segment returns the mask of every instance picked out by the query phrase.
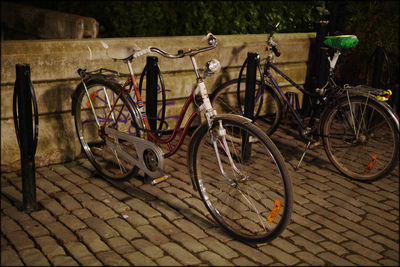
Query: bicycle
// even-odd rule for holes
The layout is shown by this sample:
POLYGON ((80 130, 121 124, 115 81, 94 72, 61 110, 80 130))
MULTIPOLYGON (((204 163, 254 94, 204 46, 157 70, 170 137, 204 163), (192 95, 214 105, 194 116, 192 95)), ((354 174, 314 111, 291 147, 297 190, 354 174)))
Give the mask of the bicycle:
MULTIPOLYGON (((373 88, 366 86, 352 86, 346 85, 341 87, 336 84, 334 70, 340 54, 340 50, 356 46, 359 42, 355 35, 343 36, 327 36, 323 43, 333 51, 332 58, 327 54, 330 63, 327 83, 321 88, 316 88, 314 92, 306 91, 287 76, 273 63, 274 56, 279 57, 281 53, 273 39, 273 35, 279 24, 278 22, 270 32, 267 42, 265 63, 259 61, 257 68, 259 75, 254 93, 254 113, 253 122, 257 123, 270 137, 279 126, 284 108, 292 114, 300 129, 300 135, 307 145, 296 168, 298 169, 308 149, 320 144, 321 138, 327 155, 331 162, 341 173, 350 178, 362 181, 373 181, 382 178, 393 170, 397 164, 399 155, 399 118, 385 101, 390 97, 391 91, 373 88), (282 77, 311 100, 309 117, 301 116, 291 103, 274 78, 271 69, 282 77), (261 64, 265 66, 261 71, 261 64)), ((218 112, 244 115, 245 93, 246 78, 241 77, 248 59, 246 59, 240 71, 238 79, 234 79, 219 86, 211 94, 212 103, 218 112)))
POLYGON ((135 51, 132 47, 108 47, 107 54, 112 58, 126 63, 130 74, 123 75, 111 70, 101 69, 90 72, 78 69, 81 80, 73 95, 72 114, 74 115, 76 130, 84 153, 99 174, 106 179, 125 180, 139 176, 140 169, 144 174, 145 181, 155 185, 169 178, 164 174, 164 159, 173 155, 181 146, 190 126, 195 118, 204 111, 205 120, 193 133, 189 143, 187 156, 190 179, 194 190, 198 191, 212 218, 230 234, 239 240, 258 243, 272 240, 284 230, 290 219, 293 201, 291 180, 282 155, 268 136, 247 119, 236 115, 218 115, 212 106, 203 80, 221 67, 216 59, 206 63, 204 76, 201 76, 194 55, 216 48, 217 40, 213 34, 207 34, 208 46, 196 49, 181 50, 176 54, 169 54, 163 50, 155 47, 135 51), (188 96, 172 133, 166 139, 161 136, 167 132, 151 130, 131 63, 135 58, 153 52, 171 59, 190 57, 196 77, 197 84, 192 93, 188 96), (192 102, 197 107, 181 130, 182 120, 192 102), (164 153, 160 144, 166 144, 169 150, 164 153), (126 82, 118 82, 117 78, 126 78, 126 82), (129 95, 130 91, 135 94, 136 101, 129 95), (180 135, 176 144, 171 143, 180 135))

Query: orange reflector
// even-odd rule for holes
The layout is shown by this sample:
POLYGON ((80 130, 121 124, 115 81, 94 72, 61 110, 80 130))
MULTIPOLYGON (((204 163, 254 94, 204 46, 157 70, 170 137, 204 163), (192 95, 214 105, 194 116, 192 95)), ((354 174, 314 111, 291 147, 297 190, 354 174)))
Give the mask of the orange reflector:
POLYGON ((365 173, 369 173, 372 169, 376 162, 377 155, 376 157, 376 155, 372 155, 374 156, 371 156, 371 160, 367 166, 364 171, 365 173))
POLYGON ((279 200, 275 200, 273 210, 272 208, 271 212, 267 218, 269 222, 273 222, 277 216, 279 212, 281 204, 281 201, 279 200))
MULTIPOLYGON (((97 95, 97 93, 95 90, 90 96, 90 99, 92 102, 97 95)), ((87 107, 90 108, 91 106, 89 99, 87 102, 87 107)))

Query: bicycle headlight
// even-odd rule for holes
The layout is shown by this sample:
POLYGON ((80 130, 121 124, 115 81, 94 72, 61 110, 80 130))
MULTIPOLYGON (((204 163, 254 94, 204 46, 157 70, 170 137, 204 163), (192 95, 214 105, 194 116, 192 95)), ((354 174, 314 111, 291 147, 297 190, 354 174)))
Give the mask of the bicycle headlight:
POLYGON ((213 59, 209 61, 208 61, 205 66, 204 68, 205 70, 204 76, 207 77, 220 71, 221 67, 219 60, 213 59))

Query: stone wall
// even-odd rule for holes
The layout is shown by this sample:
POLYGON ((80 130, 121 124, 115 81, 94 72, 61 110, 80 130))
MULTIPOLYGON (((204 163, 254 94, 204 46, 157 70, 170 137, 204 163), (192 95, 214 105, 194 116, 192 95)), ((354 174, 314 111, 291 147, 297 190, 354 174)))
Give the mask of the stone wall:
MULTIPOLYGON (((12 98, 15 79, 15 64, 30 64, 31 70, 31 77, 38 102, 39 118, 39 133, 38 146, 36 154, 36 166, 43 166, 48 164, 71 160, 79 154, 81 149, 75 131, 74 122, 71 113, 71 95, 79 82, 77 71, 78 67, 93 70, 102 67, 116 70, 124 73, 128 72, 126 65, 120 62, 115 62, 106 55, 104 44, 111 45, 119 44, 128 45, 134 44, 142 48, 150 46, 158 47, 171 53, 175 53, 180 49, 201 47, 206 45, 201 36, 171 37, 112 38, 98 39, 66 40, 55 39, 50 40, 3 41, 1 47, 1 165, 2 171, 12 170, 20 167, 20 156, 13 122, 12 103, 12 98)), ((221 63, 222 71, 205 81, 210 94, 218 84, 237 77, 241 65, 249 52, 258 52, 263 58, 265 46, 266 34, 253 34, 251 35, 224 35, 218 36, 218 48, 197 56, 198 65, 203 66, 209 60, 216 57, 221 63)), ((310 50, 310 43, 315 39, 315 33, 298 33, 296 34, 276 34, 275 38, 283 54, 276 61, 280 68, 284 72, 300 85, 305 82, 310 50)), ((167 91, 167 100, 176 103, 167 107, 167 116, 173 116, 178 115, 185 97, 189 95, 195 86, 195 77, 189 57, 180 59, 169 59, 158 56, 167 91)), ((134 60, 133 64, 135 73, 140 75, 146 62, 146 56, 134 60)), ((284 87, 289 85, 278 78, 280 85, 284 87)), ((285 89, 290 91, 290 86, 285 89)), ((172 121, 169 126, 174 126, 172 121)))

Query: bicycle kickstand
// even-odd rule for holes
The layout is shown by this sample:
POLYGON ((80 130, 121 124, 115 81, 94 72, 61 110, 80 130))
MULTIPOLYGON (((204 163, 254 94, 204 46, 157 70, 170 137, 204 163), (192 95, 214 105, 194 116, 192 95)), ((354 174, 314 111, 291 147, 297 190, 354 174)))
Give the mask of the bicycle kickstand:
POLYGON ((307 144, 307 145, 302 155, 296 168, 294 169, 297 170, 298 170, 305 156, 307 151, 309 148, 311 144, 311 142, 310 140, 307 144))

